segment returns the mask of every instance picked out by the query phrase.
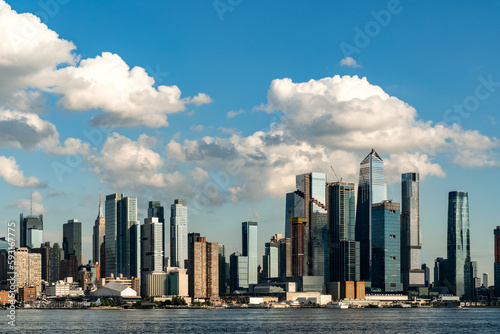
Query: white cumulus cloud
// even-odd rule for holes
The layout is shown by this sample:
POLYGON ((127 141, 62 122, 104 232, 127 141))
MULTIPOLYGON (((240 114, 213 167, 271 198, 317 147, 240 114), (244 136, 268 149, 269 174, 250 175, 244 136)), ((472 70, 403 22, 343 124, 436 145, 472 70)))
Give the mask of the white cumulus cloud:
POLYGON ((40 192, 34 191, 31 195, 31 197, 26 199, 18 199, 10 202, 9 206, 21 209, 28 212, 32 211, 34 215, 42 214, 46 212, 46 210, 43 205, 43 197, 40 192))
MULTIPOLYGON (((457 125, 448 126, 442 123, 436 124, 420 119, 415 109, 397 98, 389 95, 380 87, 370 84, 366 78, 335 76, 296 84, 290 79, 277 79, 272 82, 268 92, 268 101, 265 110, 276 110, 280 115, 280 121, 269 130, 256 132, 246 137, 237 133, 228 138, 210 137, 194 140, 174 138, 168 143, 166 150, 169 159, 187 166, 200 167, 207 171, 216 171, 230 181, 218 189, 226 201, 237 201, 247 198, 261 198, 267 195, 281 196, 295 187, 295 175, 315 171, 330 173, 330 164, 344 180, 356 182, 360 161, 374 148, 384 156, 387 182, 399 182, 403 172, 419 172, 422 178, 430 176, 444 177, 446 174, 442 166, 433 160, 438 156, 463 167, 480 167, 499 166, 494 150, 499 146, 498 140, 484 135, 476 131, 465 130, 457 125)), ((330 180, 336 179, 330 174, 330 180)))
POLYGON ((98 110, 103 111, 91 120, 91 124, 98 126, 137 126, 160 127, 168 126, 167 115, 185 110, 187 105, 200 105, 213 102, 207 94, 200 93, 192 97, 182 97, 180 89, 174 85, 170 86, 162 85, 155 87, 155 80, 141 67, 130 67, 119 55, 106 52, 99 56, 80 60, 80 56, 75 53, 76 46, 71 42, 61 39, 34 15, 16 13, 5 1, 0 0, 0 103, 7 108, 33 112, 43 110, 44 99, 43 92, 51 93, 59 97, 58 103, 68 110, 75 111, 98 110))
POLYGON ((61 154, 72 154, 83 153, 88 150, 88 144, 83 144, 80 139, 70 138, 66 139, 62 146, 59 139, 59 134, 55 126, 51 123, 42 119, 36 114, 4 109, 0 106, 0 147, 17 147, 26 150, 37 149, 41 149, 48 153, 61 154))
POLYGON ((345 57, 340 61, 340 65, 342 66, 346 66, 356 68, 361 67, 354 58, 350 57, 345 57))
POLYGON ((14 157, 10 157, 0 156, 0 177, 2 177, 6 183, 17 187, 32 188, 41 188, 47 186, 36 177, 32 176, 28 177, 24 176, 23 172, 19 167, 14 157))

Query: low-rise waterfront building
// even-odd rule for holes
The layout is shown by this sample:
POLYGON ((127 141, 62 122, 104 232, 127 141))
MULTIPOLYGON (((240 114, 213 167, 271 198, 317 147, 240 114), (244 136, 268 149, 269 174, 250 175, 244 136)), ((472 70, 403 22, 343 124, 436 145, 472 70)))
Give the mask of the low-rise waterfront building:
POLYGON ((318 305, 325 305, 332 301, 332 295, 325 295, 318 292, 291 292, 286 294, 286 301, 292 302, 296 301, 303 305, 311 305, 315 304, 318 305))
POLYGON ((130 287, 120 283, 116 281, 111 281, 98 289, 92 293, 93 296, 98 297, 137 297, 137 292, 130 287))

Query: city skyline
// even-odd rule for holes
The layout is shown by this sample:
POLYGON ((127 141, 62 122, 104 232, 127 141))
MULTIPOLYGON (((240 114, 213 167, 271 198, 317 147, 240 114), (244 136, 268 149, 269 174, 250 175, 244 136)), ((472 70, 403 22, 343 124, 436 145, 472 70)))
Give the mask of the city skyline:
POLYGON ((259 221, 259 262, 270 235, 284 232, 285 193, 295 190, 295 176, 312 172, 325 173, 328 182, 337 181, 330 164, 345 182, 359 182, 358 164, 373 146, 384 160, 388 198, 400 203, 401 173, 420 172, 422 249, 429 268, 436 257, 446 257, 447 192, 464 189, 470 196, 471 259, 478 262, 478 272, 493 274, 493 230, 499 223, 494 211, 495 197, 488 189, 499 187, 496 107, 500 101, 497 60, 499 46, 490 41, 500 30, 497 22, 498 4, 488 8, 475 4, 418 4, 404 1, 393 9, 366 1, 343 6, 279 1, 265 7, 257 3, 245 2, 221 14, 210 2, 196 6, 189 2, 128 4, 135 10, 117 13, 120 2, 82 4, 73 1, 48 7, 35 0, 18 3, 0 1, 0 24, 2 60, 0 67, 0 169, 2 224, 19 219, 19 213, 30 214, 30 197, 33 192, 33 215, 43 214, 43 241, 62 244, 62 224, 73 218, 82 223, 84 262, 92 257, 91 244, 98 192, 128 194, 137 198, 137 221, 144 222, 149 200, 169 205, 177 198, 186 198, 190 204, 189 230, 201 233, 211 241, 224 243, 229 255, 240 248, 239 221, 259 221), (458 15, 465 17, 460 24, 447 18, 458 15), (422 33, 417 33, 414 22, 423 22, 422 33), (378 32, 366 31, 367 27, 379 27, 378 32), (114 124, 111 130, 101 125, 114 124))

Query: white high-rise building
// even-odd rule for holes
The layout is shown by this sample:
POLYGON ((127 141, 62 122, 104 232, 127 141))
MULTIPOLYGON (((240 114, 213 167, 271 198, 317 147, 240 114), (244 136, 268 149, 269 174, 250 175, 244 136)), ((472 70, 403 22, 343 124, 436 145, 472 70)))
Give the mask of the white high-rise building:
POLYGON ((170 262, 172 267, 176 267, 186 269, 185 263, 188 259, 188 216, 187 203, 185 199, 176 199, 171 206, 170 231, 170 262))
POLYGON ((144 223, 141 227, 141 294, 148 296, 146 293, 150 288, 147 283, 148 281, 148 274, 155 272, 163 272, 163 266, 164 257, 163 250, 163 225, 157 217, 149 217, 144 219, 144 223))

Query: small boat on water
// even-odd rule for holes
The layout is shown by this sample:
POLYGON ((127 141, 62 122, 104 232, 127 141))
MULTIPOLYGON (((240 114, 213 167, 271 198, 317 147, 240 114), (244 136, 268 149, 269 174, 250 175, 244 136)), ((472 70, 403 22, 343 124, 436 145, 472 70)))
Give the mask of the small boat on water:
POLYGON ((411 308, 411 305, 409 304, 400 303, 396 303, 395 305, 394 303, 392 307, 395 308, 411 308))
POLYGON ((343 309, 348 309, 349 307, 349 305, 342 302, 334 302, 326 304, 326 308, 343 309))
POLYGON ((270 303, 270 308, 276 309, 278 308, 280 309, 285 308, 289 308, 290 306, 289 304, 285 303, 272 303, 271 305, 270 303))

